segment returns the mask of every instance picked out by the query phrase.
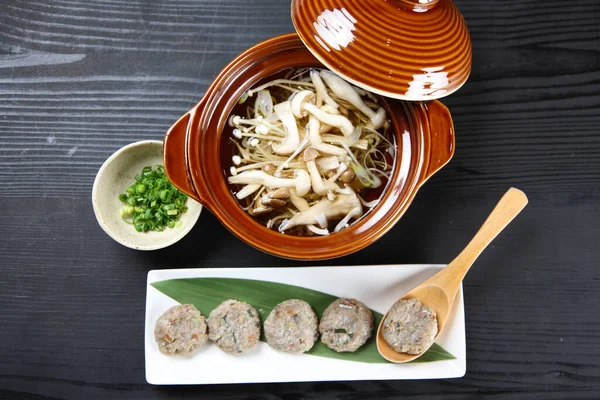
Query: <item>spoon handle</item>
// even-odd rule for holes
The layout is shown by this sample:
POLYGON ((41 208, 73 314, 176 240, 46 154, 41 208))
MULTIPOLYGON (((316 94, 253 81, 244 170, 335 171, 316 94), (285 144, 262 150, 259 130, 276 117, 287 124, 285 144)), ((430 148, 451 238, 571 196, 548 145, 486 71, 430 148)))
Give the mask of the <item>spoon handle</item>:
POLYGON ((442 271, 433 277, 437 282, 431 283, 443 284, 446 288, 450 301, 453 299, 460 284, 468 271, 478 257, 491 242, 523 209, 527 205, 528 201, 527 197, 521 190, 514 188, 510 188, 501 199, 470 242, 456 258, 442 271))

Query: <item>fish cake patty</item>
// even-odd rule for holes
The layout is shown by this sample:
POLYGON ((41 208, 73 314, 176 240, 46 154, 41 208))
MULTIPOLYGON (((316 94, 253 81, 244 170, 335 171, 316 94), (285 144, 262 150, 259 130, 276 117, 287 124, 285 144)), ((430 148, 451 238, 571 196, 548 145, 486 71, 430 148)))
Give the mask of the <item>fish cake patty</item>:
POLYGON ((438 331, 437 319, 435 311, 422 304, 421 301, 415 298, 400 300, 394 304, 388 313, 385 319, 382 333, 385 340, 394 350, 401 353, 416 354, 420 354, 429 348, 433 343, 438 331))
POLYGON ((161 353, 168 355, 185 355, 190 354, 207 341, 207 325, 205 317, 191 304, 184 304, 172 307, 160 316, 156 323, 154 333, 156 342, 161 353))
POLYGON ((331 349, 338 352, 354 352, 363 345, 372 335, 374 320, 371 310, 358 300, 354 299, 337 299, 328 306, 324 312, 319 325, 319 331, 321 335, 321 341, 331 349))
POLYGON ((315 313, 309 304, 303 300, 293 299, 282 302, 277 305, 271 312, 265 321, 264 326, 264 331, 267 342, 271 347, 277 350, 290 353, 303 353, 311 349, 318 337, 318 319, 315 313))
POLYGON ((260 339, 260 318, 256 309, 249 304, 235 300, 226 300, 211 312, 207 320, 209 329, 209 338, 214 341, 219 348, 229 354, 237 354, 242 353, 254 347, 260 339))

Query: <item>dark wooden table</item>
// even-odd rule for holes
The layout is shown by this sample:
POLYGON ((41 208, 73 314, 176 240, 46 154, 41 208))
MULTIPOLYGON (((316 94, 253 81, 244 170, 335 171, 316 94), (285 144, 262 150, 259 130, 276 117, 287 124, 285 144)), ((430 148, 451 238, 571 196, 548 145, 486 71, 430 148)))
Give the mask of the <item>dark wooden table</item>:
POLYGON ((289 17, 289 1, 130 0, 1 0, 0 5, 0 212, 3 216, 0 228, 0 399, 250 398, 254 399, 385 398, 461 399, 478 397, 555 399, 600 397, 600 95, 600 2, 594 1, 457 0, 473 39, 473 73, 464 88, 443 101, 453 114, 457 135, 456 157, 422 189, 404 218, 380 241, 359 253, 319 265, 417 263, 443 263, 452 259, 469 240, 503 192, 512 185, 527 192, 531 204, 485 252, 465 281, 467 348, 467 375, 457 380, 301 383, 191 387, 153 387, 145 383, 143 337, 146 273, 156 268, 305 265, 265 255, 234 238, 209 212, 204 212, 194 230, 182 241, 168 249, 148 253, 132 251, 111 240, 97 225, 90 202, 93 179, 102 162, 120 146, 143 139, 161 139, 169 126, 201 98, 210 81, 226 63, 243 50, 264 39, 294 30, 289 17))

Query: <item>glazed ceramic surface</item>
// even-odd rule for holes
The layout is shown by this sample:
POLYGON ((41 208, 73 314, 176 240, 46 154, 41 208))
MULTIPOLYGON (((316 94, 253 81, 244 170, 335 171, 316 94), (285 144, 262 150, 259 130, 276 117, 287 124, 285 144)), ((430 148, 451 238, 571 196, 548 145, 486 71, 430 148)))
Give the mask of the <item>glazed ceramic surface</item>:
POLYGON ((136 176, 146 166, 155 166, 163 163, 162 142, 149 140, 132 143, 120 149, 107 159, 100 169, 94 182, 92 193, 92 201, 95 215, 100 226, 113 239, 124 246, 139 250, 154 250, 166 247, 180 240, 190 231, 198 219, 202 208, 200 204, 193 199, 187 198, 188 211, 181 215, 182 226, 174 228, 166 228, 163 232, 152 231, 141 233, 136 231, 132 224, 125 222, 120 215, 120 210, 124 205, 119 199, 119 194, 123 193, 134 181, 136 176))
POLYGON ((461 87, 468 78, 471 68, 471 46, 469 34, 463 18, 451 0, 292 0, 292 19, 296 30, 305 44, 322 63, 352 83, 383 96, 407 100, 431 100, 447 96, 461 87))
POLYGON ((165 138, 165 167, 168 177, 175 185, 207 207, 232 232, 244 241, 265 252, 287 258, 307 260, 334 258, 352 253, 365 247, 379 238, 393 226, 406 210, 419 188, 429 177, 450 160, 454 151, 454 132, 451 118, 447 109, 440 102, 414 103, 380 98, 381 105, 386 108, 393 127, 393 137, 398 151, 391 177, 378 205, 350 227, 329 236, 313 237, 301 237, 281 234, 260 224, 243 210, 231 192, 232 188, 227 183, 232 154, 231 133, 227 120, 242 94, 265 79, 284 74, 292 68, 309 67, 323 68, 322 64, 307 50, 296 34, 288 34, 265 41, 246 51, 224 68, 213 82, 200 102, 171 127, 165 138))

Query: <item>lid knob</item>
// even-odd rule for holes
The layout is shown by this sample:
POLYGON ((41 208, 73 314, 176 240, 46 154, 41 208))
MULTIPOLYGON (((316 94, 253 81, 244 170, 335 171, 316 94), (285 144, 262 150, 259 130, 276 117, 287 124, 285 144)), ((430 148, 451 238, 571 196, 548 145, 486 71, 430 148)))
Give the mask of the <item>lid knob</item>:
POLYGON ((401 7, 418 12, 424 12, 432 8, 437 4, 439 0, 395 0, 401 7))

